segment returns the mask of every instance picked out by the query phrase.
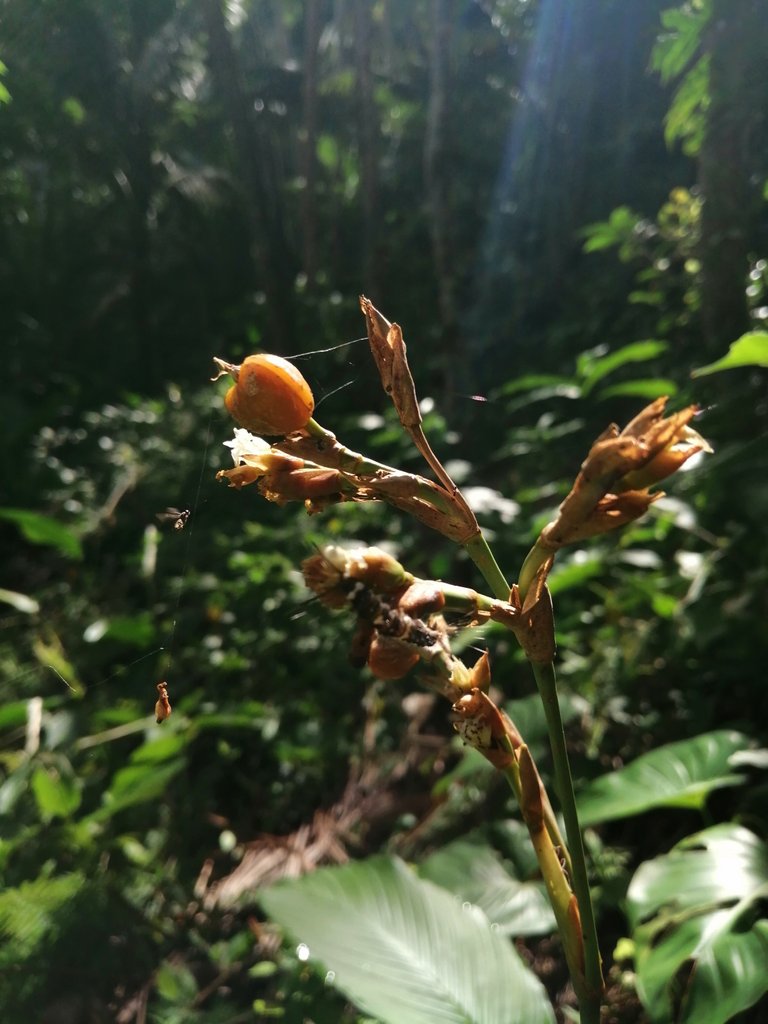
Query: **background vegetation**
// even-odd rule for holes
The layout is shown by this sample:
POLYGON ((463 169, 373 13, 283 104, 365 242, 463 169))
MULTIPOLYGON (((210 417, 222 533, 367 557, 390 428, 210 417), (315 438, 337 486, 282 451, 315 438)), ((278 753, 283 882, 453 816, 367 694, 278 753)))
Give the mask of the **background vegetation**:
MULTIPOLYGON (((231 428, 210 375, 212 354, 234 360, 259 348, 291 355, 326 349, 361 336, 360 292, 403 327, 432 438, 470 495, 511 577, 600 430, 662 393, 707 408, 699 424, 716 453, 682 477, 640 525, 563 558, 552 580, 574 768, 583 785, 657 747, 724 729, 739 749, 765 740, 768 478, 766 371, 751 366, 691 381, 690 371, 720 358, 737 337, 768 322, 768 30, 758 0, 695 0, 667 10, 669 0, 152 0, 1 0, 0 329, 3 339, 0 657, 0 1000, 6 1022, 358 1021, 359 1011, 304 963, 295 943, 282 946, 257 897, 275 879, 385 850, 422 865, 426 877, 461 892, 479 857, 527 884, 532 917, 506 929, 558 1002, 566 979, 561 956, 531 881, 508 796, 453 740, 444 709, 408 683, 381 685, 345 663, 345 625, 306 599, 296 568, 314 544, 344 539, 391 544, 413 573, 478 586, 472 567, 435 536, 384 509, 336 507, 317 519, 215 485, 231 428), (167 678, 175 715, 160 729, 150 715, 158 679, 167 678), (154 514, 169 505, 193 510, 186 530, 157 530, 154 514)), ((625 900, 637 868, 704 826, 737 822, 764 838, 766 787, 756 755, 724 786, 725 760, 670 806, 593 811, 589 835, 613 1021, 669 1020, 633 994, 643 914, 625 900)), ((378 459, 417 468, 381 393, 364 343, 301 359, 325 425, 378 459)), ((495 676, 547 756, 524 660, 504 638, 488 634, 495 676)), ((744 1010, 742 1021, 762 1021, 766 1000, 744 1010)))

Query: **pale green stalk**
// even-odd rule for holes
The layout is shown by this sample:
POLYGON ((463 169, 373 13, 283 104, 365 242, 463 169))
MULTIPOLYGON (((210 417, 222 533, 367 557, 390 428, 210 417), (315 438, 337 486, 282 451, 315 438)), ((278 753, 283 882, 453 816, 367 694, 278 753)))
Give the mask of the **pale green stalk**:
MULTIPOLYGON (((585 975, 589 991, 580 998, 581 1024, 599 1024, 601 994, 603 987, 602 973, 594 912, 589 886, 585 856, 563 726, 557 694, 554 664, 539 665, 531 663, 543 705, 553 758, 557 788, 566 829, 567 841, 571 860, 573 888, 578 902, 584 943, 585 975)), ((480 535, 465 546, 494 594, 501 599, 508 600, 510 588, 483 537, 480 535)), ((522 600, 535 575, 536 571, 548 555, 536 544, 525 560, 520 576, 519 587, 522 600)))

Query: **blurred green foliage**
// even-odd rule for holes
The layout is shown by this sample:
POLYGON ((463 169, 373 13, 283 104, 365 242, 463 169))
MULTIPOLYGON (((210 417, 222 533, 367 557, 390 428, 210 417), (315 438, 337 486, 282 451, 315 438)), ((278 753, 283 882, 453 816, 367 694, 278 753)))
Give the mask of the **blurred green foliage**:
MULTIPOLYGON (((734 35, 739 18, 717 3, 688 3, 660 17, 669 0, 492 0, 481 3, 166 0, 3 2, 0 323, 3 341, 0 531, 0 1001, 6 1022, 362 1021, 360 1014, 280 938, 258 904, 258 891, 281 874, 385 851, 421 864, 423 876, 484 907, 506 934, 522 935, 553 1000, 564 983, 557 946, 537 938, 550 925, 530 862, 520 851, 514 810, 502 786, 453 740, 444 707, 415 703, 410 684, 380 685, 347 664, 348 626, 306 598, 297 567, 314 546, 331 541, 390 543, 411 572, 480 587, 469 561, 422 529, 376 507, 337 506, 316 519, 216 485, 230 430, 217 387, 207 382, 212 354, 235 359, 261 346, 289 355, 328 349, 361 335, 360 290, 403 327, 431 441, 476 506, 499 562, 510 577, 561 500, 595 436, 661 393, 703 405, 700 427, 716 453, 678 477, 644 521, 559 557, 552 581, 574 774, 592 797, 616 769, 655 749, 717 733, 765 744, 768 478, 766 371, 758 360, 692 381, 690 371, 716 362, 743 333, 763 334, 768 315, 768 172, 763 105, 737 95, 728 100, 749 128, 743 169, 758 204, 744 237, 743 326, 718 339, 701 328, 707 237, 698 160, 707 143, 708 69, 712 7, 734 35), (161 728, 152 715, 158 680, 167 679, 174 714, 161 728), (169 505, 192 510, 184 530, 161 528, 154 517, 169 505), (518 931, 510 924, 507 891, 524 900, 518 931)), ((764 840, 766 784, 756 759, 737 768, 740 785, 713 788, 672 809, 650 800, 642 815, 596 814, 589 840, 613 1013, 621 1024, 643 1020, 620 942, 643 926, 633 874, 705 826, 736 827, 764 840)), ((351 345, 300 361, 319 401, 318 418, 350 446, 407 469, 419 468, 377 382, 364 345, 351 345)), ((534 691, 523 657, 502 631, 486 630, 495 679, 548 758, 527 699, 534 691)), ((757 67, 749 73, 750 96, 768 96, 757 67)), ((755 1023, 766 1007, 730 1006, 755 1023)), ((762 927, 751 875, 748 910, 762 927)), ((655 976, 658 1007, 670 996, 655 976)))

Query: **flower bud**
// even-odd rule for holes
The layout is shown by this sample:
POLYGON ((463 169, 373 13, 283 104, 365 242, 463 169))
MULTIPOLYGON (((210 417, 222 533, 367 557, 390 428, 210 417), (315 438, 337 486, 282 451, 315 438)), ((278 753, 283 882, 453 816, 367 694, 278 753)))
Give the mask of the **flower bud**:
POLYGON ((401 678, 420 661, 419 653, 410 646, 395 638, 383 636, 377 633, 373 637, 368 654, 368 666, 375 677, 384 680, 396 680, 401 678))
POLYGON ((278 356, 261 353, 249 356, 238 366, 216 358, 222 373, 230 373, 236 382, 229 390, 225 398, 226 408, 240 425, 257 434, 284 435, 303 428, 310 418, 314 409, 312 392, 303 376, 293 364, 278 356))
POLYGON ((354 549, 347 551, 347 572, 350 579, 358 580, 379 593, 392 593, 409 585, 413 578, 392 555, 378 547, 371 546, 366 548, 354 549))

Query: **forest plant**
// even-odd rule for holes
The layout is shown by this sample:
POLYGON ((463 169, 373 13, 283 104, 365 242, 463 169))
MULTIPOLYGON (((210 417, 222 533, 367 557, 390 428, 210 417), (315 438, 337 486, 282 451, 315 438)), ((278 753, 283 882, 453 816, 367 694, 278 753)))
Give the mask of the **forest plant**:
POLYGON ((508 780, 521 809, 553 910, 584 1024, 598 1024, 603 983, 595 920, 556 686, 554 618, 546 581, 557 550, 639 519, 662 493, 649 490, 699 452, 711 449, 690 424, 698 410, 692 405, 665 417, 666 398, 659 398, 640 412, 623 430, 612 424, 596 439, 556 517, 542 529, 521 568, 517 583, 510 586, 499 567, 469 505, 427 442, 401 329, 384 318, 367 298, 361 298, 370 346, 385 391, 390 395, 401 423, 435 475, 436 481, 377 462, 348 448, 312 418, 314 405, 308 385, 291 364, 271 355, 250 356, 239 366, 217 359, 221 374, 230 374, 235 380, 226 397, 227 408, 240 425, 230 442, 235 467, 217 474, 236 489, 255 483, 264 497, 279 504, 301 499, 310 515, 338 502, 385 501, 466 548, 494 596, 439 581, 416 579, 391 555, 375 547, 350 550, 331 545, 305 560, 302 567, 307 586, 330 608, 350 610, 358 622, 352 654, 382 680, 398 679, 420 664, 424 684, 451 702, 455 728, 465 743, 479 751, 508 780), (513 632, 532 667, 543 704, 554 762, 556 786, 567 835, 562 837, 551 801, 523 735, 490 695, 491 671, 487 652, 471 668, 452 653, 445 615, 454 613, 470 625, 492 620, 513 632), (251 429, 283 439, 271 443, 250 433, 251 429))

